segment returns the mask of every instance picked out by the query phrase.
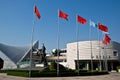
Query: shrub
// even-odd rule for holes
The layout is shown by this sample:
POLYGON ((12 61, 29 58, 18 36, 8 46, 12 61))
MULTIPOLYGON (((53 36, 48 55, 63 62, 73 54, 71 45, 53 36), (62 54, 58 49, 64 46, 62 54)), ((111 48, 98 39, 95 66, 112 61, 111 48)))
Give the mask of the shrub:
POLYGON ((29 70, 0 70, 0 73, 7 73, 7 75, 19 76, 24 77, 28 77, 29 72, 27 71, 29 70))
POLYGON ((101 75, 108 74, 108 71, 100 71, 96 70, 90 71, 89 70, 86 72, 80 72, 81 77, 82 76, 89 75, 101 75))
POLYGON ((49 68, 51 71, 56 71, 56 66, 58 66, 54 63, 56 62, 51 62, 49 68))
MULTIPOLYGON (((41 71, 39 70, 32 70, 31 73, 31 77, 56 77, 57 75, 57 71, 49 70, 47 67, 46 69, 41 71)), ((29 71, 27 70, 0 70, 0 72, 4 73, 2 72, 4 72, 8 74, 8 75, 19 76, 24 77, 28 77, 29 75, 29 71)), ((95 70, 91 71, 87 70, 79 70, 79 76, 84 76, 97 75, 101 75, 108 74, 108 71, 101 71, 95 70)), ((59 76, 78 76, 78 70, 74 70, 68 69, 67 70, 63 70, 59 72, 59 76)))
POLYGON ((117 66, 117 72, 119 72, 120 66, 117 66))
POLYGON ((23 72, 11 71, 12 72, 7 72, 7 75, 19 76, 24 77, 28 77, 29 75, 29 73, 27 72, 23 72))
MULTIPOLYGON (((50 66, 49 67, 50 71, 57 71, 57 63, 55 62, 51 62, 50 66)), ((59 71, 66 71, 67 70, 63 65, 59 64, 59 71)))

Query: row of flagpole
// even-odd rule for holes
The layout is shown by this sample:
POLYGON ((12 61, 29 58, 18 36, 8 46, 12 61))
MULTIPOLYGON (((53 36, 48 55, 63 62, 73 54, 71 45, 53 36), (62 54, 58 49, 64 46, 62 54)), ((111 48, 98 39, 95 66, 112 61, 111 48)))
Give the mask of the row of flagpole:
MULTIPOLYGON (((59 49, 60 51, 59 47, 60 43, 59 45, 60 41, 60 22, 59 18, 62 18, 68 20, 68 14, 67 14, 62 11, 58 9, 58 32, 57 36, 58 34, 57 41, 57 58, 58 56, 57 60, 58 58, 57 63, 57 76, 59 76, 59 49)), ((82 24, 86 24, 87 23, 86 19, 85 19, 82 17, 78 15, 76 15, 76 44, 77 48, 76 46, 77 50, 77 69, 79 70, 79 46, 80 46, 78 42, 78 38, 79 34, 78 35, 79 31, 78 22, 82 24)), ((39 20, 41 16, 37 7, 34 2, 34 6, 33 19, 32 34, 31 42, 31 46, 30 61, 30 65, 29 76, 31 76, 32 62, 32 51, 34 50, 32 50, 34 35, 34 12, 39 20)), ((106 32, 108 32, 108 28, 105 26, 99 23, 97 24, 96 23, 92 22, 92 25, 89 26, 92 26, 96 27, 95 26, 97 25, 98 29, 98 37, 99 45, 98 43, 99 47, 99 56, 101 56, 100 51, 100 41, 99 34, 99 30, 106 32)), ((92 40, 91 35, 92 37, 91 31, 92 33, 91 28, 91 27, 90 28, 89 33, 90 45, 91 53, 90 51, 91 55, 91 70, 93 70, 93 59, 92 44, 92 40)), ((108 42, 104 40, 104 43, 107 44, 110 42, 108 40, 108 42)), ((100 66, 101 64, 101 60, 99 60, 100 62, 100 66)), ((99 59, 101 59, 100 57, 99 59)), ((79 75, 79 71, 78 72, 79 75)))

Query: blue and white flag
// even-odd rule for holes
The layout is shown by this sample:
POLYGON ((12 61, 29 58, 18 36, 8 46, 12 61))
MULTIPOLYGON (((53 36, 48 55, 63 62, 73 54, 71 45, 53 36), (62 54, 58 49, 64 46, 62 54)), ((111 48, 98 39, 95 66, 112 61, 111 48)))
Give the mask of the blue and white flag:
POLYGON ((90 26, 95 27, 97 27, 97 24, 94 22, 90 20, 90 26))
POLYGON ((104 35, 105 34, 110 35, 110 34, 111 33, 107 32, 102 31, 104 35))

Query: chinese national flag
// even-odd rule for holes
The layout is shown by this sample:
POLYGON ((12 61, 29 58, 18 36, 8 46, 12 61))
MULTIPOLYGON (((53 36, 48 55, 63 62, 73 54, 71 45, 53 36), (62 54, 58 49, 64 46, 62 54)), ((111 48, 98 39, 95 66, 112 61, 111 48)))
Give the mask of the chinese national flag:
POLYGON ((59 12, 59 16, 60 18, 64 18, 64 19, 68 20, 68 15, 60 10, 59 12))
POLYGON ((108 32, 108 28, 105 26, 99 23, 98 24, 98 28, 103 31, 106 32, 108 32))
POLYGON ((41 17, 38 9, 35 5, 34 11, 36 15, 38 18, 39 20, 40 18, 41 17))
POLYGON ((106 45, 110 43, 111 39, 106 33, 103 41, 102 40, 103 44, 107 44, 106 45))
POLYGON ((86 19, 85 19, 78 15, 77 17, 77 21, 82 24, 86 24, 86 19))
POLYGON ((105 40, 108 42, 106 43, 110 43, 111 38, 106 34, 105 35, 105 40))
POLYGON ((107 42, 104 40, 102 40, 102 43, 106 45, 107 45, 107 42))

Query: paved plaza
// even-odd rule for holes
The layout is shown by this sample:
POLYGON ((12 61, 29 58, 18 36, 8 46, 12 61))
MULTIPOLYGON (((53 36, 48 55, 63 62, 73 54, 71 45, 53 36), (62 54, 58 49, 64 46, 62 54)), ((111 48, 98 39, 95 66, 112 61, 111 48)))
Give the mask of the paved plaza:
POLYGON ((46 77, 32 78, 19 77, 13 76, 9 76, 5 74, 1 73, 0 74, 0 80, 120 80, 120 73, 111 73, 107 75, 91 76, 83 76, 69 77, 46 77))

